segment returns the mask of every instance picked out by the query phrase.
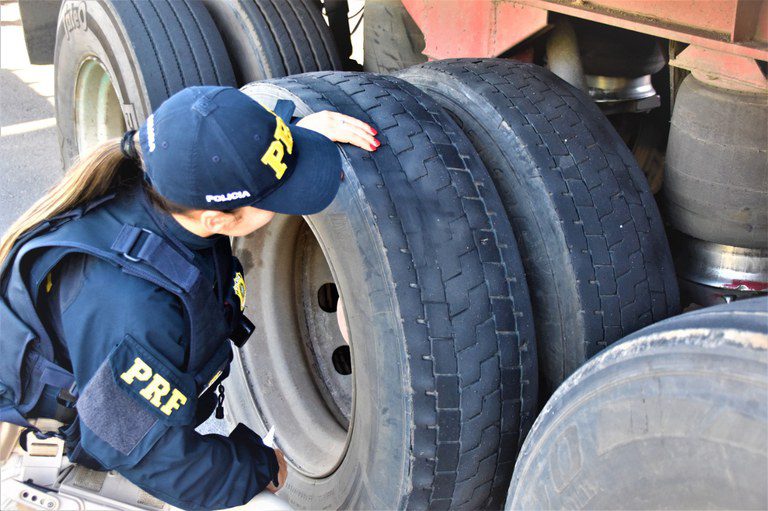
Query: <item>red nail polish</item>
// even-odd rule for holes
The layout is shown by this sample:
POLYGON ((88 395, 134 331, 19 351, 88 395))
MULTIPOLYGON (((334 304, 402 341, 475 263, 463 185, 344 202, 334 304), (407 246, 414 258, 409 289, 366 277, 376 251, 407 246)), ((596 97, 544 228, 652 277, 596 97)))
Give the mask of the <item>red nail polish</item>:
POLYGON ((371 144, 370 147, 371 150, 374 151, 377 149, 377 146, 373 144, 371 144))
POLYGON ((372 133, 373 135, 377 135, 378 134, 377 130, 376 130, 373 128, 371 128, 372 133))
POLYGON ((375 139, 374 141, 374 145, 377 147, 379 147, 381 145, 380 141, 379 141, 375 139))

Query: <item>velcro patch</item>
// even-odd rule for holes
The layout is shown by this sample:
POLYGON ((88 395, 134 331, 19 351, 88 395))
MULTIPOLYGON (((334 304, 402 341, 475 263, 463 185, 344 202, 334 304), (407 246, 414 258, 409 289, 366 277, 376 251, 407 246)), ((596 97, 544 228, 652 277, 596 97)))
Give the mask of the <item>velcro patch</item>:
POLYGON ((141 405, 164 423, 178 425, 192 424, 194 420, 197 395, 195 382, 193 377, 182 372, 149 347, 140 345, 131 336, 127 336, 112 353, 109 361, 115 381, 120 388, 124 390, 141 405))
POLYGON ((125 456, 129 455, 156 423, 158 419, 116 385, 109 363, 105 361, 100 367, 85 387, 77 402, 78 416, 83 423, 100 438, 125 456))

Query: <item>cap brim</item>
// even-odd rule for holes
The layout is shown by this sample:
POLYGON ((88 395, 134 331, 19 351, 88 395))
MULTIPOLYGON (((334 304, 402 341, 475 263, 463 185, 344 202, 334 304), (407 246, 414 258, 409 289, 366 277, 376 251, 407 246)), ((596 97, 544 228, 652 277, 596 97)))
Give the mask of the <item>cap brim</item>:
POLYGON ((330 140, 317 132, 290 125, 297 156, 293 171, 284 183, 266 197, 250 204, 257 208, 284 214, 299 215, 309 215, 317 213, 329 206, 338 192, 342 173, 341 158, 338 147, 330 140))

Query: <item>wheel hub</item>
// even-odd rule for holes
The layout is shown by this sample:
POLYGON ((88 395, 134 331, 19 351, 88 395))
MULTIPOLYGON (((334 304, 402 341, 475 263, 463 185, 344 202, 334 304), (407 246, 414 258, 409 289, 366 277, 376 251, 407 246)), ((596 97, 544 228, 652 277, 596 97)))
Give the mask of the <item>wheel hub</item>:
POLYGON ((677 233, 673 247, 676 258, 677 266, 683 289, 693 302, 704 305, 713 305, 738 299, 751 297, 768 292, 768 250, 737 247, 708 242, 677 233))
POLYGON ((350 347, 343 338, 337 317, 339 298, 339 294, 328 264, 317 241, 307 226, 300 235, 295 271, 297 287, 297 309, 303 317, 301 323, 305 352, 308 358, 314 379, 329 407, 343 427, 348 428, 351 415, 352 395, 352 386, 351 377, 352 371, 350 347))
POLYGON ((79 153, 83 154, 96 145, 108 139, 121 136, 126 129, 120 103, 112 83, 109 73, 100 61, 94 57, 89 57, 83 61, 79 69, 75 91, 75 127, 79 153))
POLYGON ((271 223, 247 238, 234 240, 235 252, 247 269, 246 280, 253 293, 245 312, 257 325, 260 333, 243 346, 240 352, 248 392, 259 417, 253 429, 266 431, 274 427, 277 447, 281 449, 294 470, 310 478, 326 478, 340 466, 346 454, 354 421, 354 374, 353 348, 344 341, 339 324, 339 296, 344 290, 337 286, 336 272, 325 256, 327 250, 303 217, 278 215, 271 223))

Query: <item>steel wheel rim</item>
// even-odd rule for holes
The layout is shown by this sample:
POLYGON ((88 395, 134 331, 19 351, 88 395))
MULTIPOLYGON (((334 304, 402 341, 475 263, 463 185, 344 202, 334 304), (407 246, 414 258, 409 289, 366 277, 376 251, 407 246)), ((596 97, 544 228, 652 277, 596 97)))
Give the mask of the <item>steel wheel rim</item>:
POLYGON ((83 61, 78 72, 75 90, 75 127, 79 153, 83 154, 100 143, 108 139, 121 136, 126 130, 120 101, 115 90, 109 73, 103 64, 95 57, 89 57, 83 61))
POLYGON ((338 291, 329 265, 317 240, 305 222, 298 239, 295 265, 295 277, 297 309, 302 312, 299 319, 306 356, 314 379, 330 410, 345 429, 349 428, 352 410, 352 392, 351 347, 344 341, 336 318, 338 291))
POLYGON ((253 236, 235 241, 236 253, 250 269, 245 276, 249 286, 259 286, 262 301, 256 305, 261 310, 250 314, 256 322, 261 322, 267 339, 251 339, 241 353, 247 385, 264 431, 275 428, 276 447, 282 450, 293 470, 307 477, 317 479, 329 477, 344 461, 351 437, 354 420, 353 370, 349 376, 348 421, 334 398, 321 368, 329 369, 327 360, 318 360, 317 354, 329 337, 318 335, 316 317, 324 313, 327 325, 333 315, 319 309, 317 283, 327 284, 325 276, 335 276, 333 265, 326 259, 322 240, 318 240, 310 224, 301 217, 278 215, 271 223, 253 236), (311 259, 316 260, 312 267, 317 270, 319 255, 327 266, 308 278, 303 265, 311 259), (310 297, 314 303, 307 307, 310 297))

